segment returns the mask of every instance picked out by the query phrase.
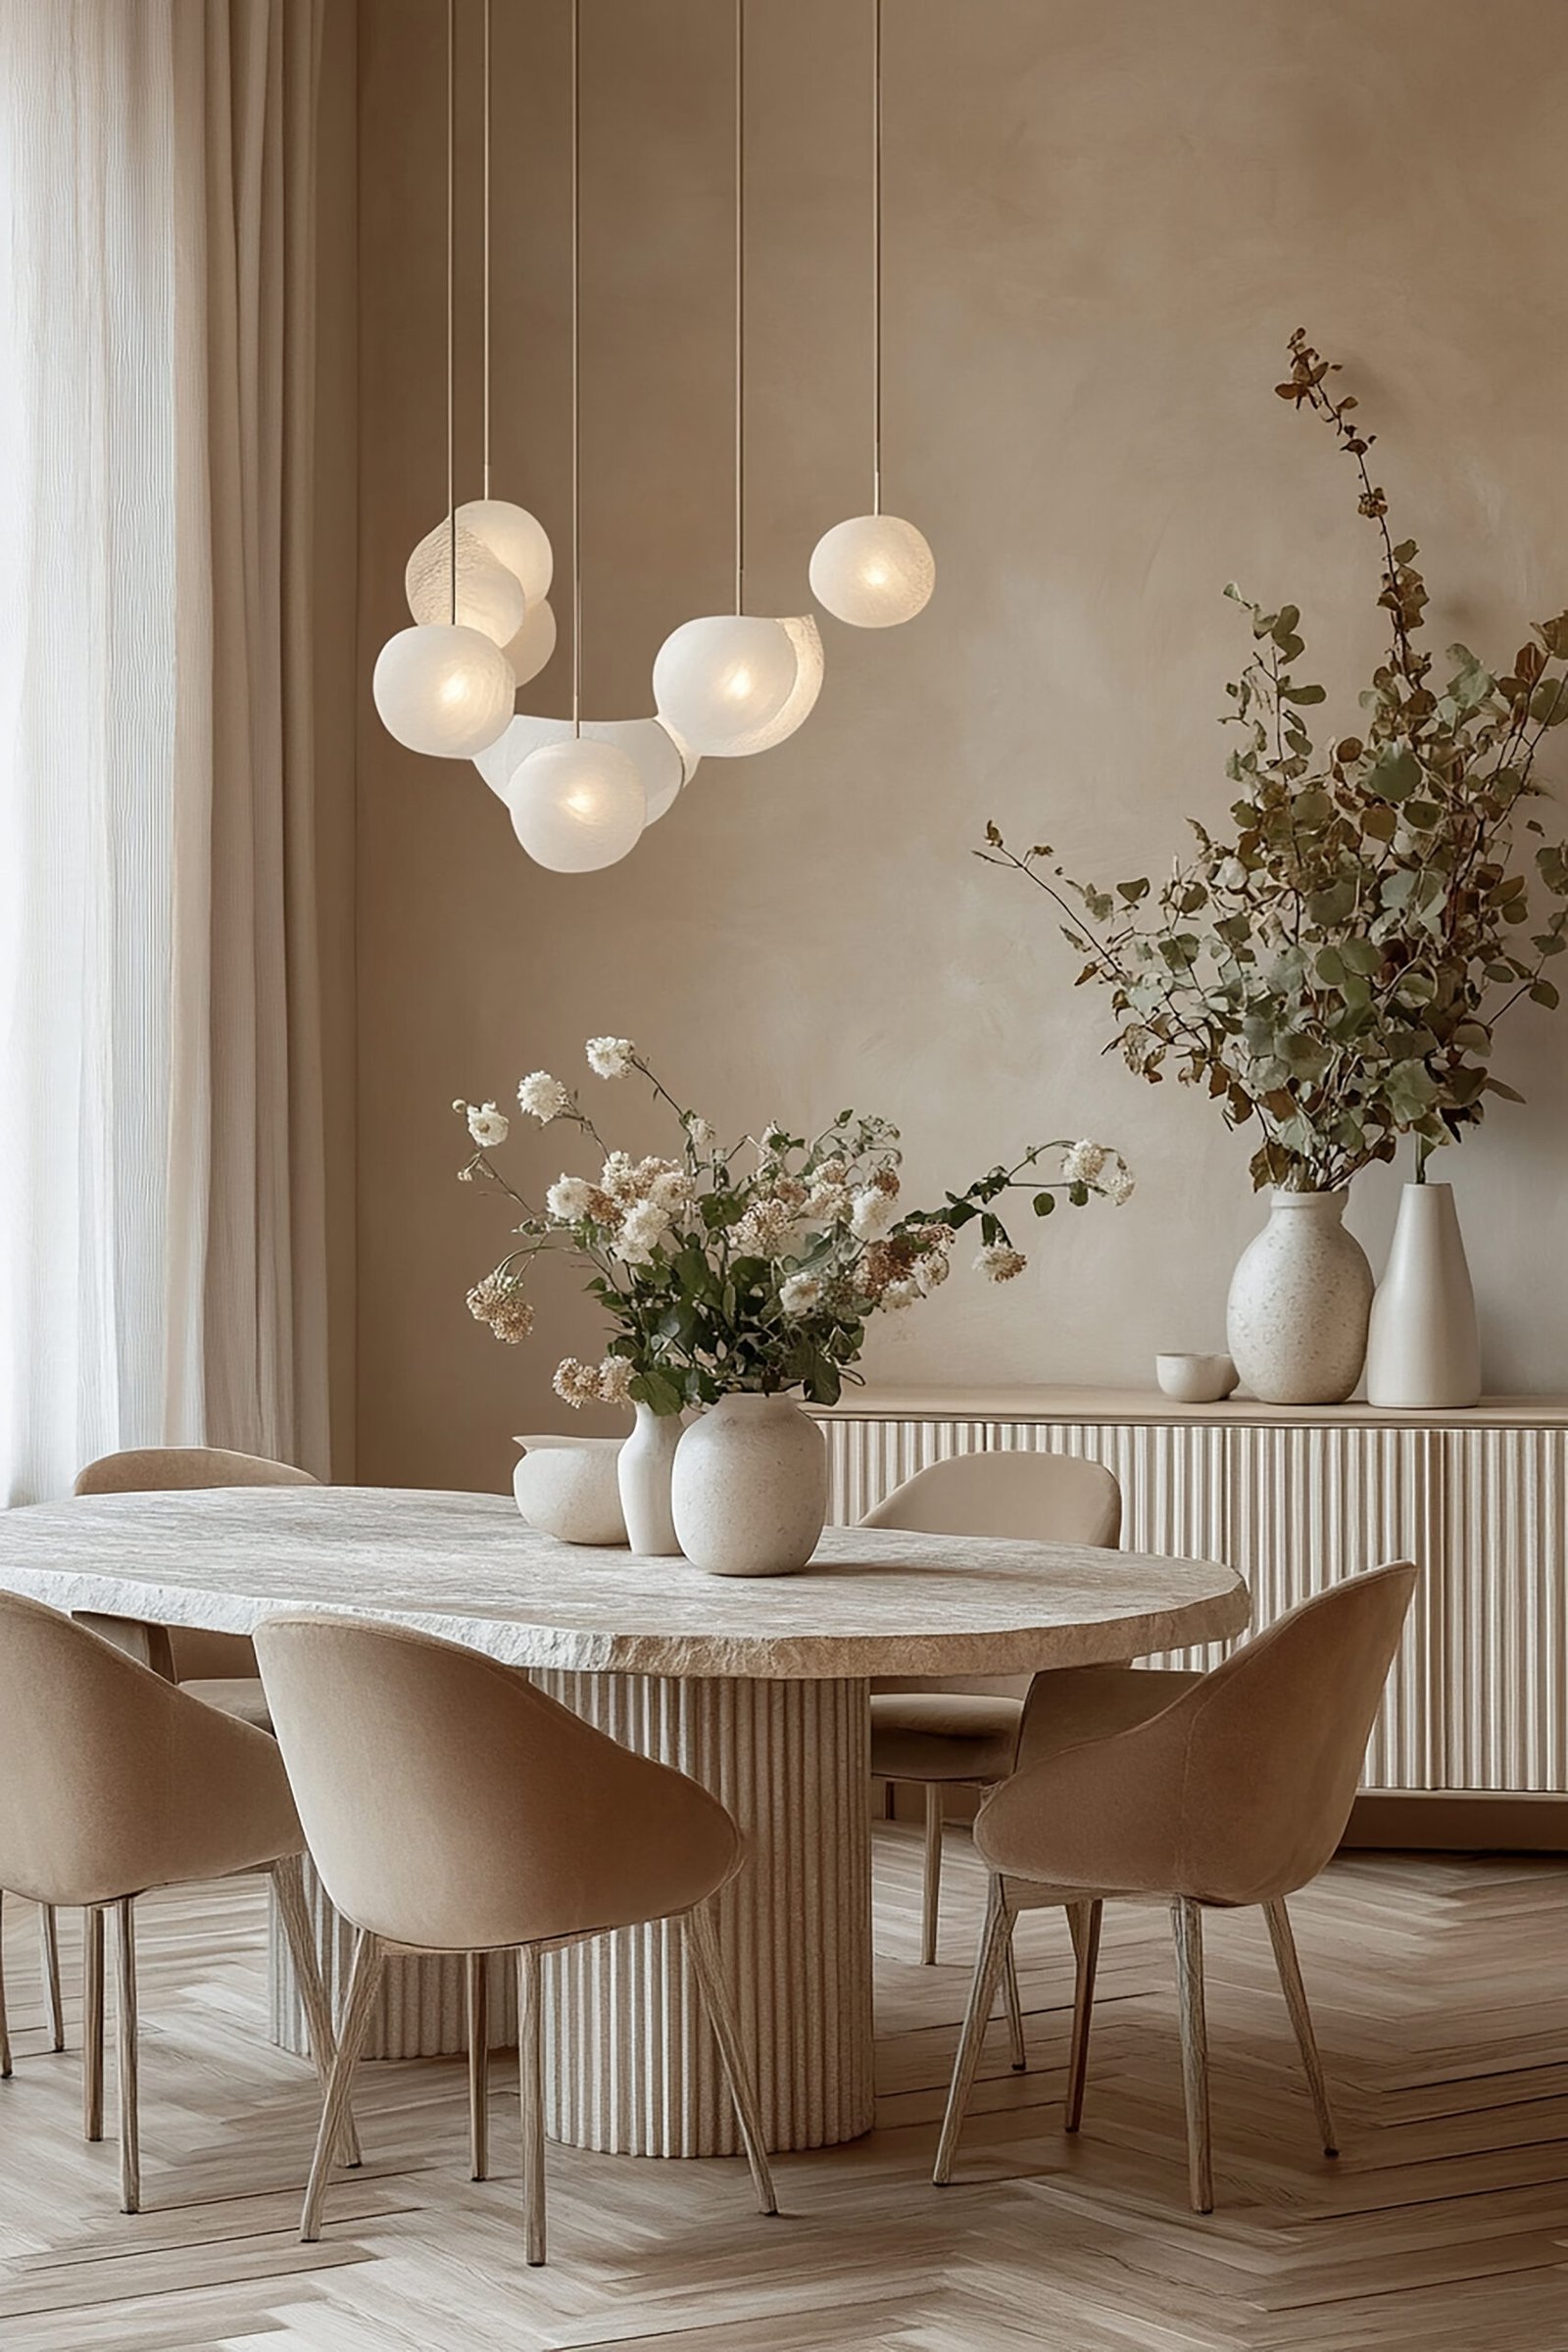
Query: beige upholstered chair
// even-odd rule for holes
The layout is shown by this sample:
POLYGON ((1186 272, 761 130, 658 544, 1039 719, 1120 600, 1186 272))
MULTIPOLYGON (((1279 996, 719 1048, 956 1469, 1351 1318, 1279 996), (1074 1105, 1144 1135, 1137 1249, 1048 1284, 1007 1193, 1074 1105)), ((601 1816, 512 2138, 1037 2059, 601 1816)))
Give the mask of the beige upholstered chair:
POLYGON ((682 1774, 625 1749, 538 1690, 525 1675, 466 1647, 394 1627, 313 1615, 265 1621, 255 1639, 272 1716, 316 1866, 334 1905, 358 1930, 337 2052, 301 2223, 302 2239, 318 2238, 337 2130, 377 1989, 385 1942, 467 1956, 472 2176, 487 2174, 484 1957, 497 1949, 517 1953, 526 2257, 534 2265, 546 2259, 540 1955, 618 1927, 677 1918, 719 2048, 761 2211, 777 2211, 757 2108, 707 1904, 744 1864, 740 1832, 719 1802, 682 1774))
POLYGON ((149 1887, 266 1867, 273 1873, 318 2070, 327 2080, 333 2048, 330 2019, 312 1943, 298 1868, 304 1840, 277 1747, 270 1737, 189 1696, 96 1634, 35 1601, 0 1592, 0 1884, 42 1904, 82 1906, 88 1918, 88 2005, 83 2124, 88 2139, 102 2138, 102 2019, 90 2016, 95 1982, 101 2001, 104 1919, 112 1910, 117 1929, 118 2040, 122 2204, 126 2213, 140 2209, 133 1897, 149 1887))
MULTIPOLYGON (((1114 1475, 1100 1464, 1060 1453, 999 1450, 955 1456, 917 1472, 864 1517, 861 1525, 924 1533, 994 1537, 1113 1547, 1119 1543, 1122 1500, 1114 1475)), ((921 1958, 927 1965, 936 1961, 945 1788, 986 1787, 1003 1780, 1011 1770, 1029 1676, 874 1683, 871 1703, 871 1771, 874 1779, 921 1784, 925 1792, 925 1853, 921 1958)))
POLYGON ((1102 1898, 1163 1896, 1172 1904, 1192 2207, 1213 2210, 1201 1957, 1203 1908, 1262 1905, 1327 2156, 1338 2153, 1334 2125, 1284 1898, 1312 1879, 1333 1855, 1348 1819, 1370 1730, 1417 1578, 1414 1566, 1399 1562, 1343 1582, 1294 1609, 1207 1674, 1094 1667, 1038 1676, 1025 1710, 1016 1772, 981 1804, 975 1841, 992 1872, 987 1917, 933 2175, 938 2185, 949 2181, 988 2017, 1019 1909, 1061 1904, 1073 1928, 1077 1981, 1065 2128, 1080 2124, 1102 1898))

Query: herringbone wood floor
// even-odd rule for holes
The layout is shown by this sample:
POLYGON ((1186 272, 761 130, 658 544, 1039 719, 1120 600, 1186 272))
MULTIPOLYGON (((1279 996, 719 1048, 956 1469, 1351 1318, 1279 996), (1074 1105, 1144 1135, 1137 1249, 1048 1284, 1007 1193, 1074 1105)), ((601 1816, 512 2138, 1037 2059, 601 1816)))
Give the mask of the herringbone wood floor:
MULTIPOLYGON (((879 2123, 862 2143, 777 2164, 783 2219, 758 2219, 739 2163, 661 2164, 551 2151, 551 2267, 527 2271, 519 2240, 514 2125, 498 2063, 492 2181, 467 2182, 462 2067, 449 2061, 368 2067, 361 2079, 365 2172, 333 2192, 324 2242, 302 2248, 293 2233, 316 2106, 310 2073, 263 2039, 263 1891, 251 1881, 147 1899, 141 1923, 144 2214, 118 2214, 114 2146, 80 2143, 76 2056, 44 2050, 31 1912, 8 1903, 7 1967, 18 2069, 0 2094, 0 2338, 7 2352, 144 2352, 296 2345, 304 2352, 487 2352, 657 2343, 661 2352, 1568 2352, 1568 1868, 1544 1860, 1359 1856, 1340 1861, 1294 1908, 1304 1969, 1341 2115, 1342 2160, 1319 2157, 1259 1915, 1211 1919, 1207 1939, 1219 2211, 1206 2221, 1187 2213, 1171 1970, 1161 1909, 1109 1910, 1085 2130, 1076 2142, 1058 2132, 1069 1977, 1064 1923, 1045 1913, 1019 1923, 1033 2072, 1013 2078, 998 2031, 954 2187, 934 2192, 927 2178, 978 1910, 979 1881, 963 1832, 951 1832, 941 1967, 916 1967, 917 1835, 878 1827, 879 2123)), ((67 1928, 67 1997, 76 2017, 74 1925, 67 1928)))

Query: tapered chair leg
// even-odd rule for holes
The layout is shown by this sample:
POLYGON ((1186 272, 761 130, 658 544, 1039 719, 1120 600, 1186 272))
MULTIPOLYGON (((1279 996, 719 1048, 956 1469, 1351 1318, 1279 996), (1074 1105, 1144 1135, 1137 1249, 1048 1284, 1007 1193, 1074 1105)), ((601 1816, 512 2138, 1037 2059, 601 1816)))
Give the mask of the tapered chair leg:
POLYGON ((470 2160, 470 2179, 479 2182, 488 2179, 488 2133, 489 1953, 473 1950, 466 1955, 466 1978, 470 2160))
POLYGON ((129 2215, 140 2211, 136 1984, 133 1899, 127 1896, 115 1903, 117 1990, 117 2073, 122 2210, 129 2215))
POLYGON ((775 2216, 778 2210, 751 2068, 744 2053, 710 1912, 701 1906, 683 1916, 683 1938, 711 2025, 737 2117, 760 2213, 775 2216))
POLYGON ((1317 2046, 1295 1942, 1285 1901, 1279 1897, 1264 1906, 1280 1981, 1310 2091, 1324 2154, 1331 2158, 1339 2155, 1338 2132, 1317 2046))
POLYGON ((103 2140, 104 2039, 105 2020, 105 1922, 102 1908, 91 1908, 83 1912, 83 2046, 82 2069, 83 2136, 89 2143, 103 2140))
POLYGON ((993 1874, 968 2005, 957 2050, 932 2176, 936 2186, 949 2183, 998 1985, 1010 1949, 1015 1914, 1006 1899, 1002 1879, 993 1874))
POLYGON ((1101 1899, 1069 1906, 1068 1915, 1075 1955, 1075 1995, 1065 2106, 1064 2130, 1071 2134, 1080 2129, 1085 2086, 1102 1910, 1101 1899))
POLYGON ((922 1902, 922 1932, 921 1960, 923 1965, 933 1965, 936 1959, 940 1903, 944 1803, 942 1784, 932 1782, 925 1784, 925 1836, 922 1902))
POLYGON ((9 2079, 14 2071, 9 2035, 5 1992, 3 1944, 3 1914, 4 1894, 0 1891, 0 2080, 9 2079))
MULTIPOLYGON (((335 2052, 335 2035, 305 1893, 301 1857, 290 1855, 270 1866, 278 1914, 285 1935, 305 2015, 311 2055, 324 2095, 329 2085, 335 2052)), ((334 2157, 352 2167, 361 2165, 362 2153, 350 2104, 345 2110, 343 2133, 334 2157)))
POLYGON ((1008 2026, 1011 2069, 1015 2072, 1027 2072, 1027 2056, 1021 2001, 1016 1970, 1016 1958, 1013 1944, 1008 1942, 1003 1974, 1003 1991, 1008 2026))
POLYGON ((51 2034, 51 2047, 58 2052, 66 2047, 64 2007, 62 1993, 57 1915, 54 1905, 44 1904, 39 1907, 41 1963, 45 1985, 51 2034))
POLYGON ((542 2030, 542 1975, 539 1951, 525 1945, 518 1951, 518 2058, 523 2148, 523 2180, 526 2263, 536 2268, 546 2262, 546 2190, 542 2030))
POLYGON ((382 1971, 382 1946, 378 1937, 362 1928, 357 1935, 346 1999, 301 2218, 300 2239, 310 2243, 319 2238, 322 2207, 334 2158, 349 2108, 354 2074, 369 2024, 382 1971))
POLYGON ((1191 2203, 1194 2211, 1205 2214, 1213 2210, 1206 2033, 1203 1990, 1201 1907, 1196 1899, 1179 1896, 1172 1904, 1172 1922, 1177 1970, 1181 2050, 1191 2203))

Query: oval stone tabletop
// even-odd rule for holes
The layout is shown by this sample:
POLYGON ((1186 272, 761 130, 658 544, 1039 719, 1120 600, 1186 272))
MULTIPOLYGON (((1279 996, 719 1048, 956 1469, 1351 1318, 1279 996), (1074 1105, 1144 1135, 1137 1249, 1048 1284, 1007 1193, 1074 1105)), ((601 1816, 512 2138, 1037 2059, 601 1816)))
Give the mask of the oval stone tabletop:
POLYGON ((807 1570, 763 1581, 710 1577, 683 1560, 564 1544, 524 1526, 511 1497, 442 1492, 319 1487, 111 1494, 17 1509, 0 1515, 0 1585, 59 1607, 243 1633, 278 1611, 327 1609, 379 1617, 468 1643, 510 1664, 570 1672, 803 1682, 906 1674, 997 1674, 1126 1659, 1232 1636, 1250 1621, 1248 1590, 1233 1569, 1214 1562, 1054 1544, 855 1529, 828 1529, 807 1570))

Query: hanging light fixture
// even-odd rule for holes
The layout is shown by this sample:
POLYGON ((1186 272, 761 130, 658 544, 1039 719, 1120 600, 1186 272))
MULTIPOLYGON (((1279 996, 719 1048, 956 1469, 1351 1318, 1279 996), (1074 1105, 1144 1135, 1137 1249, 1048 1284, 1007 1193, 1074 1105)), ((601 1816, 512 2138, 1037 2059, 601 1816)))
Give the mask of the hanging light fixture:
MULTIPOLYGON (((627 753, 637 767, 645 793, 647 825, 652 825, 667 812, 700 764, 697 756, 675 738, 665 723, 655 716, 630 719, 581 721, 581 733, 587 740, 610 744, 627 753)), ((510 807, 512 780, 524 760, 539 747, 571 740, 574 726, 569 718, 517 713, 500 740, 475 757, 473 763, 491 789, 510 807)))
POLYGON ((745 451, 744 428, 745 281, 744 0, 735 0, 735 614, 703 617, 683 623, 664 641, 654 663, 653 682, 657 711, 700 756, 747 757, 784 740, 803 722, 817 699, 822 677, 822 649, 813 619, 783 620, 746 615, 744 609, 745 451))
POLYGON ((647 793, 637 762, 619 744, 583 732, 581 716, 582 616, 580 464, 580 0, 571 0, 571 82, 570 207, 571 322, 571 482, 573 616, 572 639, 572 713, 568 738, 542 743, 525 756, 510 777, 507 794, 517 841, 535 861, 557 872, 594 872, 618 861, 637 844, 647 822, 647 793))
POLYGON ((809 563, 809 583, 818 602, 838 618, 858 627, 878 628, 898 625, 915 616, 928 602, 935 584, 935 561, 925 537, 909 522, 881 511, 882 380, 882 0, 872 1, 872 513, 839 522, 820 538, 809 563))
POLYGON ((372 691, 377 710, 391 735, 407 748, 433 757, 470 758, 500 738, 510 720, 515 694, 514 672, 494 636, 460 616, 458 533, 453 526, 455 494, 454 332, 455 270, 455 146, 456 40, 455 0, 447 1, 447 546, 449 555, 445 619, 432 616, 397 633, 381 650, 373 670, 372 691))

